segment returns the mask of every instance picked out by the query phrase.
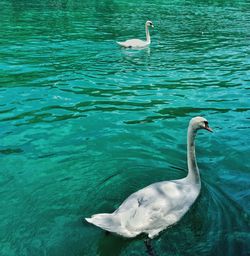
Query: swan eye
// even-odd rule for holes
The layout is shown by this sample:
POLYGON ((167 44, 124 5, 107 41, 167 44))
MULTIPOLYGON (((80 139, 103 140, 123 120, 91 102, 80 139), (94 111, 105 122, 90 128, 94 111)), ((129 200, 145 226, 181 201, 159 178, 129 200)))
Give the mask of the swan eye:
POLYGON ((207 127, 208 126, 208 122, 206 121, 204 121, 205 126, 207 127))

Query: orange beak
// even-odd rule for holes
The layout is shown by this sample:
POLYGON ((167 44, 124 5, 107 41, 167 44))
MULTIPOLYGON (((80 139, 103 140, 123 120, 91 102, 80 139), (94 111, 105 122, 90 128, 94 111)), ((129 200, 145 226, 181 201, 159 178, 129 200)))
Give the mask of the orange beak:
POLYGON ((209 131, 209 132, 213 132, 213 130, 207 125, 205 125, 205 129, 209 131))

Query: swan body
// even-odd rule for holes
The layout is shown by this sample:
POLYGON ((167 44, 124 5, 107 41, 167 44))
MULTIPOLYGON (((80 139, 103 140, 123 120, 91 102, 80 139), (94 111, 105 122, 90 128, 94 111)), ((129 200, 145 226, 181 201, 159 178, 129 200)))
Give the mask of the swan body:
POLYGON ((146 37, 146 41, 145 41, 138 39, 133 39, 127 40, 123 42, 116 42, 121 46, 127 48, 143 48, 148 46, 151 42, 150 34, 149 31, 149 27, 154 27, 152 22, 151 21, 147 21, 145 24, 146 37))
POLYGON ((150 185, 132 194, 123 202, 117 210, 110 214, 105 213, 93 215, 91 218, 86 218, 87 221, 103 229, 125 237, 134 237, 142 233, 146 233, 149 238, 153 238, 159 234, 159 232, 176 223, 180 220, 183 215, 187 212, 198 196, 200 192, 201 185, 198 167, 196 161, 194 143, 196 132, 200 129, 205 129, 209 131, 213 131, 209 127, 206 119, 202 117, 196 117, 192 119, 191 118, 188 129, 187 149, 188 167, 188 175, 184 178, 176 180, 158 182, 150 185))

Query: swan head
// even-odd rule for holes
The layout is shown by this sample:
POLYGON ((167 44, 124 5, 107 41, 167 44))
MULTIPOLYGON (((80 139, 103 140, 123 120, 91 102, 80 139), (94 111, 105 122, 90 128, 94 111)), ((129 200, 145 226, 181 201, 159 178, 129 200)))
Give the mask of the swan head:
POLYGON ((148 20, 147 22, 146 20, 146 26, 149 27, 155 28, 154 27, 154 26, 152 22, 153 21, 148 20))
POLYGON ((213 132, 211 128, 209 126, 208 122, 205 118, 198 116, 196 117, 195 117, 191 119, 189 124, 192 128, 192 129, 196 131, 200 129, 204 129, 210 131, 208 132, 213 132))

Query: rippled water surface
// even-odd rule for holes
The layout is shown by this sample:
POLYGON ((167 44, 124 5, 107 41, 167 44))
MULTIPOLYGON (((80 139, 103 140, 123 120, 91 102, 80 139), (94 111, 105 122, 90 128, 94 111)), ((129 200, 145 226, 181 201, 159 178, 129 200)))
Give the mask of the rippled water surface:
POLYGON ((250 255, 249 217, 250 205, 250 2, 242 0, 181 1, 114 1, 110 0, 94 1, 36 1, 1 0, 0 7, 0 203, 0 254, 6 256, 43 255, 60 256, 82 255, 87 256, 146 255, 142 237, 127 239, 105 234, 102 230, 82 222, 81 218, 100 212, 112 212, 128 195, 145 186, 157 181, 180 178, 186 176, 186 130, 190 118, 197 115, 206 116, 215 133, 200 132, 197 138, 196 151, 202 178, 202 188, 200 196, 192 208, 178 224, 161 233, 153 242, 157 255, 250 255), (152 41, 150 48, 140 50, 122 49, 115 43, 132 37, 145 38, 144 24, 147 19, 154 21, 155 29, 151 31, 152 41))

